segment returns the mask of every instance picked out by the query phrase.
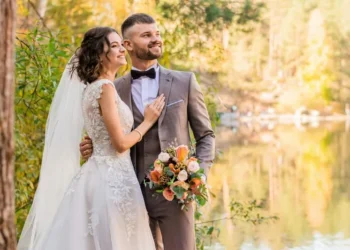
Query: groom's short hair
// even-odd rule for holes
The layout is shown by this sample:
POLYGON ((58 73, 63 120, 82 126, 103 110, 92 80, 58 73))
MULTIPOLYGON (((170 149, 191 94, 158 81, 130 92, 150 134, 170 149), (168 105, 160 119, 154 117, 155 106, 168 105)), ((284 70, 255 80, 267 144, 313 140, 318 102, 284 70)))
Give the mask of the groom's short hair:
POLYGON ((155 23, 155 20, 150 16, 146 14, 142 13, 137 13, 128 17, 122 24, 121 28, 122 36, 125 37, 125 33, 127 29, 128 29, 136 24, 151 24, 155 23))

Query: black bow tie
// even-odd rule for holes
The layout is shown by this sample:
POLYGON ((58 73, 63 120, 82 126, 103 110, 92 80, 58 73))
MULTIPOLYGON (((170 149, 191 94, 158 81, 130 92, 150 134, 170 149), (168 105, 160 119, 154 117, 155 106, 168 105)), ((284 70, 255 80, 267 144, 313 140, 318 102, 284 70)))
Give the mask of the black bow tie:
POLYGON ((156 72, 154 68, 152 68, 146 71, 131 70, 131 75, 133 79, 137 79, 143 76, 146 76, 152 79, 155 79, 156 77, 156 72))

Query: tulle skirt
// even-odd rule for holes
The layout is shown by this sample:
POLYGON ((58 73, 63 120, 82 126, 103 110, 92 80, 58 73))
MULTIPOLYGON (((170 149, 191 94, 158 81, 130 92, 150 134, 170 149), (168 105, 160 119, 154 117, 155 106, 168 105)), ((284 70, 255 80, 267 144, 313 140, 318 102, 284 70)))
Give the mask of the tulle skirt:
POLYGON ((129 155, 122 157, 103 157, 99 156, 91 157, 87 163, 83 165, 79 173, 75 176, 66 193, 54 219, 53 223, 40 248, 34 250, 155 250, 154 242, 149 225, 149 220, 141 190, 140 185, 137 180, 129 155))

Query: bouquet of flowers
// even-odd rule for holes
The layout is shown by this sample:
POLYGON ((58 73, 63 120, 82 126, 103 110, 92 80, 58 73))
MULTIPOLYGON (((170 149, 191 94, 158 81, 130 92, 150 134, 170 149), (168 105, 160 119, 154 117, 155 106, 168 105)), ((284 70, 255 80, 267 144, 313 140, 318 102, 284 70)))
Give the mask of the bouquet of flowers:
POLYGON ((169 202, 176 198, 181 205, 181 209, 186 208, 186 204, 195 201, 200 206, 204 206, 208 199, 208 192, 205 180, 206 180, 204 169, 200 168, 198 161, 195 157, 191 157, 189 148, 185 144, 177 147, 170 147, 160 154, 151 167, 151 170, 149 174, 149 181, 144 183, 147 185, 158 193, 161 193, 169 202))

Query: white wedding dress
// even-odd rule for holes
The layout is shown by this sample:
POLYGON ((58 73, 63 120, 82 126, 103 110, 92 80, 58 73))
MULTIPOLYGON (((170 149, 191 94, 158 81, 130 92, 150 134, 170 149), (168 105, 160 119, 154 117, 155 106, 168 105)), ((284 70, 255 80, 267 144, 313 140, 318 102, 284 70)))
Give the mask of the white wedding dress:
MULTIPOLYGON (((40 248, 35 250, 155 250, 154 241, 150 230, 148 217, 140 187, 131 160, 129 150, 119 155, 114 149, 99 109, 98 100, 102 92, 102 85, 107 84, 114 84, 108 80, 98 80, 87 86, 84 92, 82 104, 85 128, 94 145, 93 154, 81 168, 70 184, 58 209, 47 235, 46 235, 40 248)), ((133 123, 132 112, 116 92, 115 97, 122 127, 125 134, 130 133, 133 123)))

